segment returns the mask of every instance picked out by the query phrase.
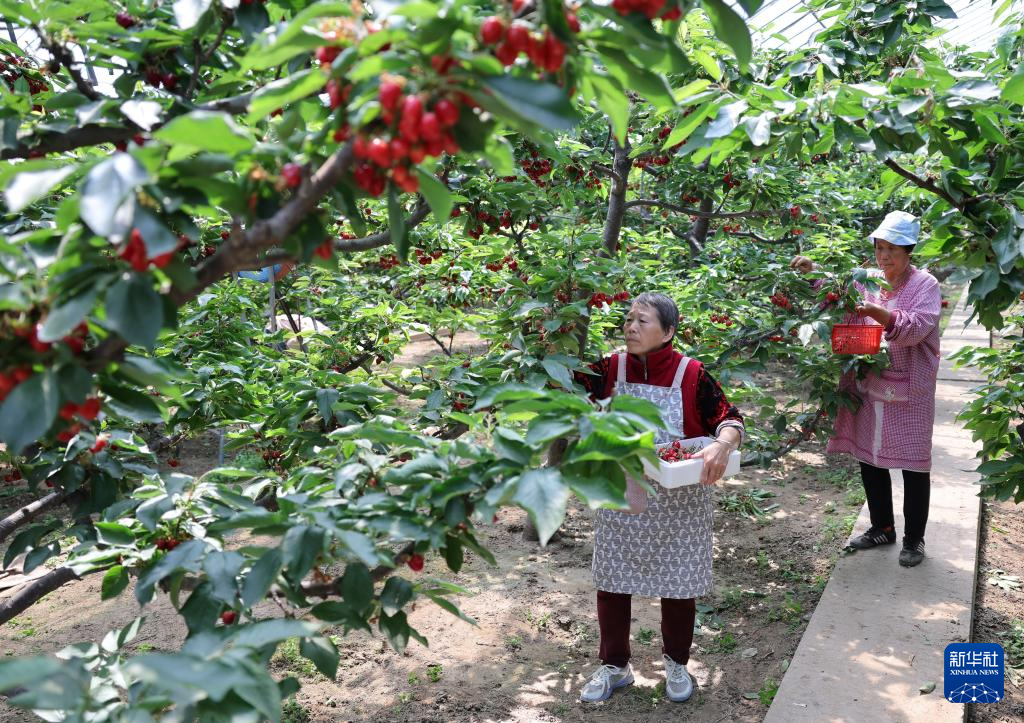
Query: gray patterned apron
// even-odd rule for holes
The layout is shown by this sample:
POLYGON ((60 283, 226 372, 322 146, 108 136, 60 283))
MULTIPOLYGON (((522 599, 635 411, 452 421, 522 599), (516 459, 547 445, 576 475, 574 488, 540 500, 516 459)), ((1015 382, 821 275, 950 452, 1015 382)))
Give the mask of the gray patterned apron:
MULTIPOLYGON (((596 512, 592 569, 596 589, 609 592, 680 599, 694 598, 708 593, 712 587, 712 556, 713 504, 711 487, 699 484, 666 489, 654 484, 658 494, 647 496, 647 509, 637 515, 622 511, 601 509, 596 512)), ((615 392, 645 399, 659 406, 666 421, 672 427, 657 433, 656 442, 661 444, 683 435, 684 414, 680 386, 689 359, 684 357, 677 370, 671 387, 625 382, 626 355, 619 354, 615 392)))

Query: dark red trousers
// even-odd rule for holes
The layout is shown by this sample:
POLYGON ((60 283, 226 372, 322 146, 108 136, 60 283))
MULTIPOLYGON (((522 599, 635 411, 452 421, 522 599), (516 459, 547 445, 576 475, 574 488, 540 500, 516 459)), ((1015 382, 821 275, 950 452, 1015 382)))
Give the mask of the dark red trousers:
MULTIPOLYGON (((623 666, 629 661, 631 654, 629 640, 631 612, 631 595, 597 590, 597 609, 600 632, 600 645, 599 656, 603 664, 623 666)), ((695 599, 679 599, 661 598, 661 628, 663 643, 662 651, 678 664, 688 663, 696 614, 695 599)))

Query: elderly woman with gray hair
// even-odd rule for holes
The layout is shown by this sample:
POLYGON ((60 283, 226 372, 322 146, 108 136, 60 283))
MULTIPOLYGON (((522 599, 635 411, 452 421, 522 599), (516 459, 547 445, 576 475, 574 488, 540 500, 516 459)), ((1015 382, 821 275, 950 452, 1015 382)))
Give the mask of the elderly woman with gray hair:
POLYGON ((667 698, 680 703, 692 695, 693 684, 686 670, 696 614, 695 598, 712 590, 713 503, 710 488, 723 474, 730 454, 742 441, 743 420, 736 407, 729 403, 721 388, 700 363, 674 350, 672 343, 680 319, 676 304, 664 294, 644 293, 635 298, 623 326, 627 353, 608 356, 590 367, 594 375, 577 374, 577 378, 595 399, 624 393, 656 403, 669 427, 655 438, 658 444, 680 437, 716 436, 716 442, 704 448, 701 484, 660 490, 652 497, 630 479, 627 493, 630 510, 597 510, 592 568, 597 592, 597 613, 600 631, 600 667, 585 685, 580 696, 583 702, 605 701, 613 691, 634 681, 630 660, 629 632, 632 594, 661 598, 663 650, 667 698))
MULTIPOLYGON (((841 407, 837 415, 833 436, 827 446, 827 452, 848 453, 859 461, 871 520, 871 529, 850 541, 850 547, 863 550, 896 543, 890 469, 903 470, 905 532, 898 561, 901 566, 914 567, 924 560, 924 534, 928 518, 932 440, 939 361, 941 293, 937 279, 911 264, 911 254, 917 243, 921 223, 909 213, 898 211, 889 213, 871 236, 876 263, 890 288, 872 293, 861 287, 864 301, 855 309, 862 323, 882 325, 888 346, 889 368, 857 380, 851 370, 840 381, 840 388, 862 400, 856 412, 841 407)), ((797 255, 789 265, 806 274, 817 267, 809 258, 797 255)))

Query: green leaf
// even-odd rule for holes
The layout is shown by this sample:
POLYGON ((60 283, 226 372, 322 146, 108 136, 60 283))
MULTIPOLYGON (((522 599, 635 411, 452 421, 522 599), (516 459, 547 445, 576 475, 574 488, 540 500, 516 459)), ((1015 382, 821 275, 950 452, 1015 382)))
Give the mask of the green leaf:
POLYGON ((6 444, 9 453, 18 454, 27 446, 40 438, 49 428, 55 419, 58 411, 59 401, 57 377, 52 369, 34 375, 14 388, 0 406, 0 440, 6 444))
POLYGON ((340 657, 338 650, 327 636, 315 636, 317 637, 301 638, 299 642, 299 651, 302 656, 312 661, 318 670, 330 680, 334 680, 336 676, 340 657))
POLYGON ((140 604, 147 604, 152 598, 155 585, 169 575, 180 570, 195 572, 199 569, 199 564, 206 550, 205 543, 199 540, 189 540, 180 544, 168 553, 139 576, 135 590, 136 597, 140 604))
POLYGON ((39 340, 47 342, 54 342, 69 334, 85 317, 93 307, 98 291, 94 286, 86 289, 84 293, 63 301, 57 306, 53 308, 45 320, 39 334, 39 340))
POLYGON ((268 550, 256 561, 245 577, 242 588, 241 600, 244 606, 251 607, 264 598, 267 594, 275 580, 282 566, 282 555, 280 549, 273 548, 268 550))
POLYGON ((552 130, 568 130, 573 128, 579 120, 563 89, 551 83, 535 81, 508 75, 481 77, 480 82, 491 91, 509 117, 517 119, 552 130))
POLYGON ((744 120, 744 126, 749 138, 754 146, 761 146, 766 144, 770 141, 771 135, 771 120, 774 114, 766 112, 754 117, 749 117, 744 120))
POLYGON ((566 505, 570 492, 559 471, 553 467, 526 471, 520 478, 516 485, 512 500, 526 511, 537 528, 541 544, 545 545, 560 526, 564 518, 566 505))
POLYGON ((127 570, 122 565, 116 565, 106 572, 102 580, 101 587, 101 600, 107 600, 117 596, 126 588, 130 580, 127 570))
POLYGON ((272 643, 277 643, 294 637, 307 636, 317 633, 321 626, 316 623, 283 618, 262 621, 239 629, 233 640, 236 646, 259 648, 272 643))
POLYGON ((135 541, 135 535, 129 527, 115 522, 101 522, 94 523, 97 534, 97 541, 102 544, 106 545, 121 546, 127 546, 132 545, 135 541))
POLYGON ((638 93, 651 103, 659 110, 666 111, 673 110, 676 106, 674 97, 664 77, 634 63, 626 53, 617 48, 606 46, 599 46, 598 51, 604 60, 608 73, 616 79, 622 87, 638 93))
POLYGON ((380 598, 381 609, 388 615, 394 615, 406 605, 413 598, 413 585, 407 580, 398 576, 389 577, 381 593, 380 598))
POLYGON ((1001 98, 1006 101, 1020 105, 1024 105, 1024 62, 1018 64, 1017 68, 1012 76, 1008 79, 1003 88, 1001 94, 1001 98))
POLYGON ((717 37, 727 43, 735 53, 740 65, 741 71, 745 71, 752 57, 752 45, 749 31, 745 21, 730 7, 722 0, 702 0, 702 6, 708 15, 715 30, 717 37))
POLYGON ((152 351, 163 322, 163 305, 159 294, 153 289, 151 276, 143 274, 127 274, 107 292, 106 303, 106 326, 132 344, 136 344, 152 351))
POLYGON ((254 96, 250 104, 247 122, 255 123, 276 109, 280 108, 318 92, 323 88, 327 81, 327 75, 319 69, 313 69, 290 74, 286 77, 263 86, 254 96))
POLYGON ((506 176, 515 174, 516 168, 511 144, 504 136, 492 132, 487 138, 484 152, 484 156, 496 176, 506 176))
POLYGON ((437 223, 444 224, 449 220, 453 205, 452 196, 444 184, 432 174, 418 167, 416 169, 420 182, 420 191, 426 199, 432 210, 437 223))
POLYGON ((211 587, 211 595, 219 601, 232 605, 235 601, 238 592, 237 577, 245 561, 242 555, 234 551, 213 551, 208 554, 202 563, 211 587))
POLYGON ((748 107, 748 102, 741 100, 725 105, 719 109, 714 120, 710 123, 707 131, 705 134, 705 138, 716 138, 728 136, 738 125, 740 116, 748 107))
POLYGON ((627 132, 629 123, 629 102, 622 86, 614 77, 597 72, 593 72, 584 76, 585 81, 589 82, 599 105, 611 122, 615 136, 620 145, 624 145, 625 136, 627 132))
POLYGON ((49 192, 69 175, 77 170, 77 166, 70 164, 61 168, 48 169, 36 171, 28 171, 17 174, 8 185, 4 192, 5 201, 8 207, 9 213, 17 213, 49 192))
POLYGON ((367 566, 360 562, 350 562, 346 568, 341 583, 341 591, 343 599, 355 610, 360 611, 365 610, 373 599, 373 582, 367 566))
POLYGON ((103 237, 125 235, 134 215, 134 190, 149 179, 148 171, 129 153, 115 153, 111 158, 98 164, 87 174, 80 197, 79 210, 82 219, 96 235, 103 237))
POLYGON ((379 629, 385 634, 394 650, 399 653, 404 652, 409 640, 411 629, 407 621, 407 615, 403 612, 399 612, 392 616, 381 614, 379 621, 379 629))
POLYGON ((39 684, 40 681, 50 680, 62 669, 63 665, 59 660, 49 657, 36 656, 38 657, 22 657, 4 660, 0 660, 0 691, 6 691, 39 684))
POLYGON ((251 138, 227 114, 215 112, 198 110, 175 118, 155 133, 154 137, 172 144, 190 146, 212 152, 221 152, 229 154, 237 154, 251 149, 254 144, 251 138))
POLYGON ((564 388, 571 391, 573 388, 573 380, 570 372, 565 365, 547 358, 541 359, 541 364, 549 376, 560 384, 564 388))

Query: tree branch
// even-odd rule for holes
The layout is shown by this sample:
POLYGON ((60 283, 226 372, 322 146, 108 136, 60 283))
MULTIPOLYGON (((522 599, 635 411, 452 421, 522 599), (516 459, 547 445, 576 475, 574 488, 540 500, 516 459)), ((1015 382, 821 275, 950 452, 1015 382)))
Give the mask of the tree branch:
POLYGON ((923 179, 901 166, 891 159, 886 159, 884 163, 889 168, 915 185, 936 195, 943 199, 953 207, 963 212, 965 206, 973 201, 973 199, 967 199, 958 203, 946 190, 939 187, 933 179, 923 179))
POLYGON ((769 217, 778 215, 783 212, 777 209, 750 211, 720 213, 687 207, 656 199, 636 199, 625 203, 626 210, 636 207, 645 206, 660 207, 672 211, 696 216, 700 218, 718 219, 729 219, 759 217, 769 217))
POLYGON ((234 12, 227 9, 221 19, 221 26, 218 34, 209 48, 203 51, 199 39, 195 40, 196 55, 194 68, 184 97, 191 99, 195 92, 199 79, 200 72, 202 67, 212 56, 223 40, 230 25, 233 24, 234 16, 234 12))
POLYGON ((78 493, 72 493, 61 490, 51 493, 19 509, 0 521, 0 542, 2 542, 17 529, 29 522, 42 513, 65 502, 72 501, 72 497, 77 499, 78 493))
POLYGON ((77 69, 73 67, 75 61, 72 53, 68 48, 53 40, 41 31, 37 25, 32 25, 32 29, 40 39, 41 43, 59 63, 65 67, 79 91, 91 101, 99 100, 104 97, 96 91, 92 84, 85 80, 77 69))
POLYGON ((43 597, 71 581, 81 578, 68 567, 59 567, 25 586, 11 597, 0 604, 0 625, 6 623, 29 608, 43 597))

